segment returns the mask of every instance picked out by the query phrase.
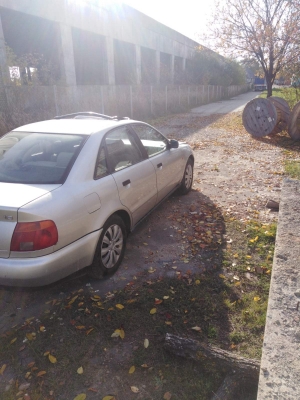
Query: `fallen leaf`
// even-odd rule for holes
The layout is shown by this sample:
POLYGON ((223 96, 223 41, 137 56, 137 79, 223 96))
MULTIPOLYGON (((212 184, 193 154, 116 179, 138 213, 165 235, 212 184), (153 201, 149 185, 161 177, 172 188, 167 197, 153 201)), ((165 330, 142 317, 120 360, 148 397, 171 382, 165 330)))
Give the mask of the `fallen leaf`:
POLYGON ((83 367, 82 366, 78 368, 77 371, 78 374, 83 374, 83 367))
POLYGON ((120 330, 118 329, 116 329, 111 336, 112 337, 119 337, 120 335, 120 330))
POLYGON ((69 305, 73 304, 78 297, 78 295, 74 296, 68 303, 68 305, 69 305))
POLYGON ((222 279, 226 279, 225 275, 221 274, 219 274, 219 277, 222 279))
POLYGON ((121 304, 116 304, 116 306, 115 307, 120 310, 124 309, 124 306, 121 304))
POLYGON ((130 304, 134 303, 138 300, 134 299, 130 299, 126 301, 128 302, 126 303, 130 304))
POLYGON ((55 358, 53 355, 49 354, 49 356, 48 357, 50 362, 53 363, 53 364, 57 362, 56 356, 55 358))
POLYGON ((46 330, 45 326, 41 325, 39 329, 41 333, 42 332, 45 332, 46 330))
POLYGON ((17 339, 18 338, 15 338, 11 340, 10 343, 11 344, 15 343, 17 339))
POLYGON ((200 327, 197 326, 190 328, 196 331, 201 331, 202 329, 200 327))
POLYGON ((258 296, 254 297, 253 301, 254 300, 256 302, 257 302, 261 299, 259 298, 261 297, 258 296))
POLYGON ((41 371, 37 373, 37 377, 40 377, 46 374, 46 371, 41 371))
POLYGON ((82 393, 78 395, 73 399, 76 400, 85 400, 86 398, 86 394, 82 393))
POLYGON ((34 335, 31 333, 26 333, 26 338, 30 341, 32 341, 34 339, 34 335))
POLYGON ((155 305, 158 305, 162 303, 163 301, 163 300, 155 298, 155 305))
POLYGON ((199 285, 200 284, 200 280, 198 278, 195 282, 196 285, 199 285))
POLYGON ((165 300, 169 299, 169 296, 163 296, 164 301, 165 300))
POLYGON ((106 396, 101 400, 115 400, 115 397, 113 396, 106 396))
POLYGON ((138 393, 139 391, 139 389, 135 386, 131 386, 131 391, 135 393, 138 393))
POLYGON ((152 308, 150 311, 151 316, 152 315, 156 313, 157 311, 157 309, 156 308, 152 308))
POLYGON ((6 364, 3 364, 0 370, 0 375, 4 375, 3 374, 7 366, 6 364))
MULTIPOLYGON (((19 391, 23 391, 27 390, 30 386, 30 383, 22 383, 24 384, 20 384, 20 386, 18 388, 19 391)), ((17 380, 16 383, 18 382, 17 380)))
POLYGON ((170 400, 172 395, 171 394, 170 392, 166 392, 164 395, 163 399, 166 400, 170 400))
POLYGON ((27 368, 32 368, 35 364, 34 360, 33 362, 30 362, 27 366, 27 368))
POLYGON ((86 331, 86 335, 89 335, 94 329, 95 328, 90 328, 90 329, 86 331))
POLYGON ((82 325, 78 325, 80 326, 75 326, 75 328, 79 330, 83 330, 87 328, 86 327, 82 325))
POLYGON ((97 302, 101 299, 100 296, 96 296, 96 295, 92 297, 91 296, 91 300, 97 302))
MULTIPOLYGON (((88 388, 88 392, 89 391, 96 393, 98 392, 98 390, 94 388, 90 387, 92 388, 88 388)), ((115 400, 114 396, 113 399, 115 400)))
POLYGON ((125 333, 123 329, 120 329, 120 335, 121 339, 124 339, 125 335, 125 333))
POLYGON ((129 374, 133 374, 135 371, 135 366, 131 366, 129 370, 129 374))
POLYGON ((144 348, 148 348, 149 346, 149 340, 146 338, 144 341, 144 348))

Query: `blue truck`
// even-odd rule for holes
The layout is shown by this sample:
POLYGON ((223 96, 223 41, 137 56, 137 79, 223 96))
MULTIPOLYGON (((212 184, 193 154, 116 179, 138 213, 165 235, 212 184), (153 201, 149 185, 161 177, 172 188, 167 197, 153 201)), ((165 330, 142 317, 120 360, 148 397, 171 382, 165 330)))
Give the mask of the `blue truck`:
POLYGON ((254 78, 253 89, 255 91, 263 91, 267 89, 266 80, 264 78, 256 77, 254 78))

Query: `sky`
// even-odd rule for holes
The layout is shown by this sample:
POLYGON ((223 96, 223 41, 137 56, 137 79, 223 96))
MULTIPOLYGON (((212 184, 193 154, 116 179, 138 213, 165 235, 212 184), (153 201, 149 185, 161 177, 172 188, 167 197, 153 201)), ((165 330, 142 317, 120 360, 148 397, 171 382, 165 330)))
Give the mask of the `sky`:
POLYGON ((123 0, 123 2, 142 12, 147 15, 190 38, 200 42, 200 34, 204 31, 213 10, 215 0, 182 0, 184 1, 174 0, 123 0))

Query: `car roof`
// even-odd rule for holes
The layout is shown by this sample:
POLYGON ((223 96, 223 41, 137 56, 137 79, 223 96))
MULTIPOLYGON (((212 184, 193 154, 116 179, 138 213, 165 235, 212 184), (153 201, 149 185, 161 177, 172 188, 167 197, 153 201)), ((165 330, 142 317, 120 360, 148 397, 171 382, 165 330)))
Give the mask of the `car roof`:
POLYGON ((19 127, 14 129, 13 131, 26 132, 53 133, 69 134, 73 134, 90 135, 97 132, 120 126, 127 124, 139 122, 140 121, 128 120, 107 120, 95 118, 82 118, 78 119, 74 118, 68 119, 56 119, 37 122, 25 125, 19 127))

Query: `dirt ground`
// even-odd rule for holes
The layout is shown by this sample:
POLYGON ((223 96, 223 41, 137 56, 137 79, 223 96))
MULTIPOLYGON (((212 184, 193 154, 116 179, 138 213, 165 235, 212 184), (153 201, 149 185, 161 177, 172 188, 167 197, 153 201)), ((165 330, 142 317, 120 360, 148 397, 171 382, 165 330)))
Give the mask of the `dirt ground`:
MULTIPOLYGON (((63 301, 73 293, 81 290, 94 296, 108 296, 134 282, 146 282, 150 279, 175 278, 180 274, 196 274, 215 268, 222 256, 221 251, 217 251, 211 246, 204 245, 196 250, 190 236, 194 228, 192 219, 194 214, 206 214, 205 225, 213 225, 214 233, 221 240, 226 239, 229 244, 232 238, 228 236, 224 222, 225 215, 241 221, 246 221, 254 218, 266 223, 276 221, 278 214, 265 206, 268 199, 279 201, 283 171, 283 164, 285 141, 268 138, 258 140, 254 139, 235 122, 238 116, 234 114, 205 117, 190 113, 166 117, 156 122, 155 126, 168 137, 188 142, 193 147, 195 155, 194 178, 193 190, 186 196, 173 195, 147 218, 128 238, 126 257, 118 272, 112 277, 104 281, 92 281, 82 272, 46 288, 28 289, 0 288, 0 335, 32 317, 37 318, 46 310, 53 299, 63 301)), ((118 400, 168 398, 172 397, 156 397, 147 392, 146 383, 143 390, 143 373, 139 378, 140 392, 136 394, 132 391, 131 395, 127 395, 119 366, 123 364, 135 347, 134 340, 125 347, 112 349, 100 359, 95 356, 92 349, 86 361, 90 363, 89 368, 99 368, 98 377, 101 371, 106 378, 113 374, 113 380, 99 378, 104 392, 109 390, 110 384, 119 395, 118 400), (114 368, 118 368, 118 373, 114 375, 114 368)), ((0 386, 9 392, 14 375, 0 374, 0 386)), ((97 376, 90 373, 89 379, 83 383, 83 387, 97 387, 97 376)), ((99 392, 91 390, 87 399, 102 399, 99 392)), ((77 394, 70 389, 70 397, 57 396, 48 398, 63 399, 73 399, 77 394)), ((171 398, 178 399, 201 399, 201 396, 189 397, 182 394, 171 398)), ((164 381, 158 373, 157 388, 164 381)), ((7 399, 4 394, 0 395, 0 399, 7 399)), ((176 368, 180 370, 180 360, 176 368)), ((208 236, 207 243, 211 243, 208 236)))

